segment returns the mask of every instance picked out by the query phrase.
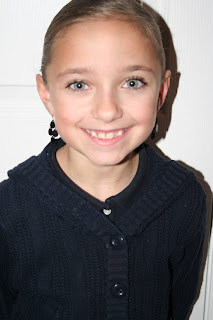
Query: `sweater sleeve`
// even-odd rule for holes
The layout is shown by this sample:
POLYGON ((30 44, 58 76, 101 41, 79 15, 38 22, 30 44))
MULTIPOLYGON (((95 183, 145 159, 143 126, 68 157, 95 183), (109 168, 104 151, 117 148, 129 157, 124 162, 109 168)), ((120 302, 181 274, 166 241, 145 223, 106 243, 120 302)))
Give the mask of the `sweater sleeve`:
POLYGON ((8 280, 9 260, 9 252, 7 243, 5 240, 4 234, 3 230, 0 224, 0 319, 3 320, 8 320, 10 311, 11 310, 12 302, 9 290, 8 284, 8 280))
POLYGON ((177 242, 176 248, 173 252, 170 258, 170 262, 172 271, 171 304, 171 315, 173 320, 186 320, 188 319, 194 303, 198 295, 200 280, 200 274, 202 266, 206 224, 206 199, 202 187, 197 183, 194 189, 196 189, 196 196, 192 197, 191 202, 189 201, 188 211, 179 233, 179 238, 177 242))

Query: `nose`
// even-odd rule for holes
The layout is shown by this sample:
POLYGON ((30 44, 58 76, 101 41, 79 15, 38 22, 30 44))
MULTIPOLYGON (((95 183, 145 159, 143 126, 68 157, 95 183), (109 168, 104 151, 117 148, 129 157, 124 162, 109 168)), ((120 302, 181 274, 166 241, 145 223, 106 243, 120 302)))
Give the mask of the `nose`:
POLYGON ((119 103, 118 98, 115 94, 107 92, 106 93, 102 92, 96 96, 96 99, 92 112, 94 118, 97 119, 101 120, 106 123, 109 123, 113 121, 122 117, 123 113, 122 109, 119 103))

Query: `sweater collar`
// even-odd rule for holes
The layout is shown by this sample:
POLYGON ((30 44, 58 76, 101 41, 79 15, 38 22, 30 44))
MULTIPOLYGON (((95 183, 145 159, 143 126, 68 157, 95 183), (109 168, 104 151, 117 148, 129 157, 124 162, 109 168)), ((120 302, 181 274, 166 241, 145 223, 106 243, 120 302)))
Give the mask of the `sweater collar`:
MULTIPOLYGON (((84 225, 86 228, 100 236, 106 234, 109 230, 111 234, 120 232, 125 236, 130 236, 138 232, 141 232, 167 208, 179 195, 182 191, 185 184, 190 178, 193 173, 176 162, 166 160, 156 153, 153 148, 148 145, 145 146, 149 160, 152 163, 153 173, 146 192, 130 207, 115 226, 114 224, 97 210, 88 202, 69 189, 53 176, 49 163, 49 159, 51 151, 54 146, 50 143, 42 152, 38 157, 34 156, 29 159, 12 170, 8 174, 11 179, 16 179, 18 184, 34 193, 34 196, 45 203, 51 209, 52 213, 60 215, 62 219, 66 219, 70 223, 76 223, 84 225)), ((63 145, 63 141, 58 142, 63 145)))

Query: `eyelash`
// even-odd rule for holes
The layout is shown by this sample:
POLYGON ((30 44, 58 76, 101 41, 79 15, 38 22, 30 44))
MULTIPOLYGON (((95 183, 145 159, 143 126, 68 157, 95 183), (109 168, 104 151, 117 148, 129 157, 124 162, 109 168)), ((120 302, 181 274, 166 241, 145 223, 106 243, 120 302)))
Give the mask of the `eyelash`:
POLYGON ((131 77, 125 81, 125 84, 130 81, 132 80, 135 81, 139 81, 143 84, 139 87, 137 88, 128 88, 131 90, 139 90, 143 88, 143 87, 147 85, 147 81, 146 83, 143 78, 135 76, 134 76, 132 77, 131 77))
POLYGON ((80 89, 78 90, 73 89, 72 90, 71 85, 83 83, 82 84, 89 86, 82 80, 75 80, 73 81, 67 85, 67 87, 70 91, 71 90, 75 92, 76 92, 80 91, 78 92, 82 91, 80 89))
MULTIPOLYGON (((147 85, 147 81, 146 83, 143 78, 135 76, 129 78, 125 81, 124 85, 125 84, 132 80, 135 81, 139 81, 143 84, 140 87, 136 88, 127 87, 129 88, 127 89, 134 90, 139 90, 143 88, 143 87, 147 85)), ((74 81, 68 84, 67 87, 68 89, 73 91, 76 92, 84 91, 84 89, 80 90, 80 89, 78 90, 72 89, 71 86, 72 85, 80 83, 89 87, 83 80, 74 80, 74 81)), ((87 88, 86 90, 88 90, 87 88)))

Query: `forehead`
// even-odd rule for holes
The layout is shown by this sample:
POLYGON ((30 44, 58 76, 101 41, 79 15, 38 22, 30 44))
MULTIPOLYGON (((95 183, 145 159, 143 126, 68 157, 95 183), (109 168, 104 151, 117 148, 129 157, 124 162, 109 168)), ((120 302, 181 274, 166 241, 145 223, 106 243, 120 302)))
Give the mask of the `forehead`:
POLYGON ((60 68, 65 68, 65 64, 80 65, 86 65, 94 69, 99 68, 99 70, 106 68, 110 71, 112 67, 116 70, 122 67, 135 64, 136 65, 143 64, 158 74, 160 71, 160 65, 156 50, 150 39, 147 38, 139 26, 129 21, 123 21, 116 19, 101 19, 103 20, 79 22, 72 25, 57 37, 52 48, 52 55, 51 64, 59 67, 60 68))

